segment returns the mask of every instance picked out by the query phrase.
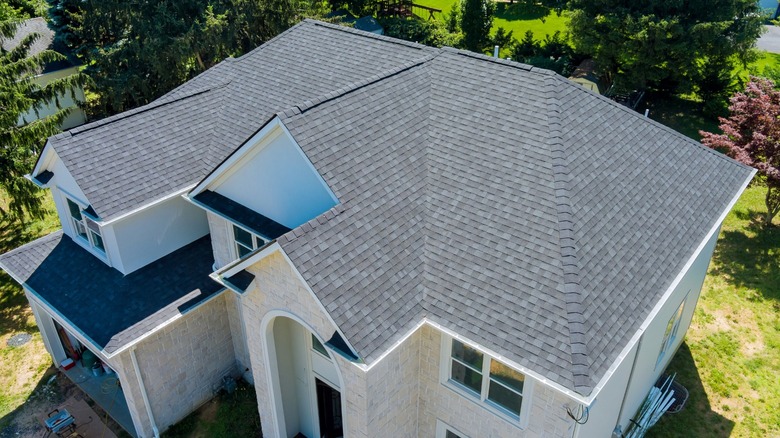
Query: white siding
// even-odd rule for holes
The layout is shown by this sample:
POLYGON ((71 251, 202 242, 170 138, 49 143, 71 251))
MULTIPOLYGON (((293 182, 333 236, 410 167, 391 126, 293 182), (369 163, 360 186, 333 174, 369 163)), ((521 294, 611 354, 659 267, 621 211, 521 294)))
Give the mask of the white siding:
POLYGON ((260 139, 263 144, 256 146, 258 150, 249 153, 219 180, 213 190, 249 208, 290 228, 294 228, 312 219, 337 204, 323 180, 294 141, 280 129, 270 133, 271 138, 260 139))
POLYGON ((178 196, 174 196, 168 200, 129 216, 104 228, 113 228, 119 260, 115 261, 115 266, 122 272, 126 274, 138 269, 153 261, 158 259, 207 234, 209 229, 205 212, 178 196))
POLYGON ((701 289, 718 236, 717 231, 710 239, 665 304, 649 325, 642 336, 636 358, 636 362, 630 380, 619 422, 624 432, 652 386, 671 360, 676 350, 682 342, 690 324, 696 304, 700 295, 701 289), (670 319, 675 313, 685 298, 685 306, 677 335, 672 345, 659 363, 657 363, 666 327, 670 319))
MULTIPOLYGON (((71 108, 71 112, 65 119, 60 128, 66 130, 82 124, 86 122, 86 113, 77 105, 76 101, 85 102, 84 90, 80 87, 76 87, 73 91, 73 95, 69 92, 59 95, 59 109, 55 101, 51 101, 38 110, 37 116, 34 110, 30 110, 20 117, 18 124, 28 123, 54 114, 61 109, 71 108)), ((60 79, 78 73, 78 67, 72 67, 70 68, 54 71, 37 76, 33 80, 37 85, 44 86, 55 80, 60 79)))

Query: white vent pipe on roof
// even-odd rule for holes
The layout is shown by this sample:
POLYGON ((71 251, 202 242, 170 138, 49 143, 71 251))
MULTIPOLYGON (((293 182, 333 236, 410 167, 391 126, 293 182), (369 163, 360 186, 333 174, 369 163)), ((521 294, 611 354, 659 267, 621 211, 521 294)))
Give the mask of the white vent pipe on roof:
POLYGON ((499 47, 500 46, 496 45, 494 47, 494 58, 498 58, 499 56, 499 47))

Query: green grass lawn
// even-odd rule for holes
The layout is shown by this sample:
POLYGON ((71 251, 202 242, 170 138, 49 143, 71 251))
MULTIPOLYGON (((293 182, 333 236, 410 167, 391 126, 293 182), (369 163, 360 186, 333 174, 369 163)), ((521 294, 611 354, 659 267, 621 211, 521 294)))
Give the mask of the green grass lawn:
MULTIPOLYGON (((507 31, 512 31, 515 38, 519 40, 527 30, 533 31, 536 40, 542 40, 546 35, 551 34, 558 30, 565 34, 569 19, 565 10, 560 16, 556 12, 540 5, 532 5, 518 2, 511 4, 502 2, 497 4, 493 25, 493 32, 501 26, 507 31)), ((415 0, 415 3, 443 10, 442 14, 434 14, 437 20, 442 19, 442 15, 448 13, 452 6, 459 0, 415 0)))
POLYGON ((197 437, 208 438, 239 438, 244 437, 249 438, 262 437, 255 389, 241 381, 233 394, 220 393, 217 397, 170 428, 163 434, 163 438, 193 438, 197 437))
MULTIPOLYGON (((8 415, 19 407, 28 399, 39 383, 46 370, 51 364, 51 360, 45 350, 40 333, 21 287, 4 272, 0 272, 0 361, 3 365, 0 369, 0 430, 9 419, 8 415), (15 334, 24 332, 32 334, 32 340, 26 344, 18 347, 7 346, 7 340, 15 334)), ((23 226, 0 220, 0 254, 13 248, 57 229, 59 224, 51 197, 47 190, 45 197, 44 205, 50 213, 43 219, 31 222, 23 226)))
POLYGON ((773 229, 761 229, 759 216, 765 211, 764 202, 765 188, 758 186, 748 189, 725 220, 686 342, 677 353, 668 370, 678 373, 678 381, 690 390, 689 402, 681 413, 665 415, 648 437, 776 437, 780 436, 780 328, 780 229, 777 217, 773 229))

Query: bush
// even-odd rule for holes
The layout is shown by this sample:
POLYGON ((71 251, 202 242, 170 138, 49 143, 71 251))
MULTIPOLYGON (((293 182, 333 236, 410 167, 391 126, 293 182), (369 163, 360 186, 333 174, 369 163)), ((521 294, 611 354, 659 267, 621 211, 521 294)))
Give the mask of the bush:
POLYGON ((455 47, 459 47, 463 36, 459 33, 450 33, 445 26, 438 22, 434 21, 426 21, 415 18, 408 19, 404 18, 387 18, 380 20, 380 24, 384 27, 386 35, 392 37, 436 47, 448 46, 455 47))

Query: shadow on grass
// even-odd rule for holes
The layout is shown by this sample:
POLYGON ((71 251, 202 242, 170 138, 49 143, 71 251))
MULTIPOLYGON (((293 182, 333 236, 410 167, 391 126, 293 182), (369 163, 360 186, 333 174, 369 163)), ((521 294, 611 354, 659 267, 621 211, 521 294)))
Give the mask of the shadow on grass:
POLYGON ((697 141, 701 139, 699 132, 701 130, 709 132, 720 132, 717 118, 706 116, 703 112, 703 107, 702 103, 682 98, 678 96, 670 96, 654 93, 648 93, 636 109, 643 113, 646 108, 650 110, 649 117, 697 141))
POLYGON ((30 321, 28 302, 20 286, 8 275, 4 272, 0 271, 0 337, 7 334, 13 334, 22 332, 31 333, 37 331, 34 321, 30 321))
POLYGON ((712 410, 709 400, 703 386, 697 367, 686 342, 680 347, 667 369, 667 374, 677 373, 676 381, 686 387, 689 393, 689 398, 683 410, 674 414, 665 414, 657 424, 648 431, 647 437, 665 438, 670 437, 729 437, 734 427, 735 423, 712 410))
POLYGON ((41 433, 45 432, 43 426, 33 419, 34 416, 41 413, 45 415, 52 410, 53 407, 64 401, 64 396, 60 386, 56 382, 48 383, 51 376, 57 373, 57 369, 51 366, 42 376, 26 400, 21 405, 1 418, 0 419, 0 437, 8 437, 20 435, 33 435, 37 430, 41 433), (22 423, 14 420, 22 420, 22 423))
POLYGON ((249 438, 262 437, 260 421, 255 389, 241 380, 233 394, 222 392, 202 407, 168 429, 162 436, 168 438, 202 437, 225 438, 249 438))
POLYGON ((544 20, 550 13, 551 9, 543 5, 521 0, 511 4, 502 2, 497 4, 496 7, 495 17, 510 21, 521 20, 530 20, 539 19, 544 20))
POLYGON ((739 219, 748 221, 747 230, 751 232, 750 235, 740 231, 723 230, 713 257, 713 274, 719 276, 735 286, 749 288, 760 292, 763 297, 780 301, 780 227, 775 226, 764 229, 762 218, 764 213, 754 210, 742 211, 737 209, 735 213, 739 219))

